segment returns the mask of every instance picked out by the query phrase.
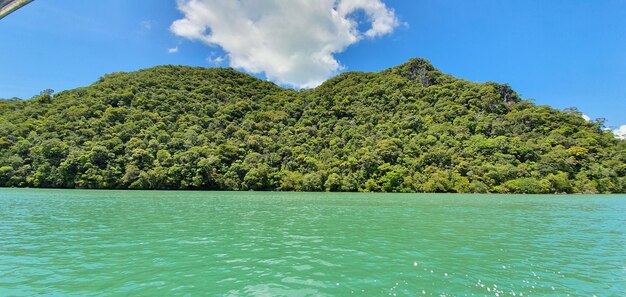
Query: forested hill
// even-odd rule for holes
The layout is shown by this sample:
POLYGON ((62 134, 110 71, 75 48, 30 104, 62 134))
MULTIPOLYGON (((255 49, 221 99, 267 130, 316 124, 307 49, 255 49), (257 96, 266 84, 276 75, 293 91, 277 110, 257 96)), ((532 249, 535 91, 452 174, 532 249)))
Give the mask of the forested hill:
POLYGON ((585 121, 576 110, 561 111, 522 100, 507 84, 469 82, 441 73, 425 60, 413 59, 403 65, 376 73, 348 72, 333 78, 316 88, 299 92, 283 88, 231 69, 212 69, 177 66, 161 66, 130 73, 111 73, 90 86, 62 92, 52 96, 46 93, 26 101, 0 101, 0 186, 23 187, 250 190, 431 192, 500 192, 505 193, 626 192, 626 142, 615 139, 610 132, 602 132, 602 123, 585 121))

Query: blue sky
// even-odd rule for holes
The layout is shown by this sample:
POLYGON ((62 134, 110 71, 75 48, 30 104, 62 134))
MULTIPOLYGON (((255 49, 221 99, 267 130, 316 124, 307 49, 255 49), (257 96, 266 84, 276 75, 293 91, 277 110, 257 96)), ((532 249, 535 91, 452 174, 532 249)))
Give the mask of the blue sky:
MULTIPOLYGON (((162 64, 177 64, 212 67, 233 65, 241 69, 256 72, 258 76, 293 85, 315 85, 320 78, 343 71, 376 71, 400 64, 412 57, 422 57, 432 61, 436 67, 455 76, 476 82, 493 81, 509 84, 525 98, 534 98, 537 104, 545 104, 561 109, 574 106, 592 118, 607 118, 607 126, 616 127, 626 123, 626 1, 597 0, 501 1, 493 0, 383 1, 388 15, 378 13, 373 5, 363 12, 347 10, 346 17, 361 22, 356 39, 348 42, 349 37, 329 41, 333 50, 324 54, 339 63, 340 68, 333 68, 332 60, 320 66, 308 60, 295 61, 286 75, 281 71, 281 65, 252 63, 244 59, 247 54, 231 43, 244 35, 235 35, 233 40, 214 38, 208 41, 207 34, 225 32, 232 28, 219 19, 208 22, 210 29, 200 35, 172 28, 173 22, 193 18, 194 11, 186 11, 174 1, 134 0, 81 1, 75 0, 41 1, 37 0, 0 21, 0 98, 29 98, 47 87, 59 91, 90 84, 104 74, 119 71, 130 71, 162 64), (395 20, 392 27, 381 27, 367 34, 368 16, 390 21, 390 12, 395 20), (317 73, 316 80, 303 77, 303 73, 317 73)), ((274 14, 273 23, 282 23, 286 28, 306 25, 305 20, 313 20, 307 28, 315 29, 317 17, 306 10, 292 12, 283 8, 284 14, 274 14)), ((320 46, 320 40, 299 40, 297 35, 283 48, 320 46)), ((272 53, 277 47, 270 46, 262 50, 264 60, 271 61, 291 53, 272 53)), ((232 16, 238 7, 220 8, 232 16)), ((213 11, 217 4, 207 4, 207 13, 213 11)), ((308 53, 310 48, 297 48, 302 53, 308 53)), ((257 28, 272 33, 275 28, 257 28)), ((260 13, 266 8, 253 8, 260 13)))

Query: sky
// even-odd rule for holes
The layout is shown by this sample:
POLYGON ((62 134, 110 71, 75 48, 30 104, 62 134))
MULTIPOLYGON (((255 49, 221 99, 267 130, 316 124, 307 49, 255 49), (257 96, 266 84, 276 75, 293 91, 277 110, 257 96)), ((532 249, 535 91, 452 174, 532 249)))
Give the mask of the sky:
POLYGON ((345 71, 379 71, 405 62, 412 57, 426 58, 442 71, 470 81, 508 83, 524 98, 560 109, 575 107, 591 119, 604 118, 606 127, 626 130, 626 0, 508 0, 416 0, 412 1, 388 0, 134 0, 83 1, 79 0, 36 1, 0 20, 0 98, 29 98, 45 89, 61 91, 91 84, 105 73, 136 70, 166 64, 236 68, 287 87, 302 88, 314 87, 331 77, 345 71))

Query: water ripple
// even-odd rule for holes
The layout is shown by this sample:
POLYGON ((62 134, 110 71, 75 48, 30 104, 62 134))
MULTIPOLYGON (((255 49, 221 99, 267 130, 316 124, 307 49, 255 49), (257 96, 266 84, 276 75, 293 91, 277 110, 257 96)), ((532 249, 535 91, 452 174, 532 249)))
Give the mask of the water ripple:
POLYGON ((390 296, 522 296, 553 295, 626 296, 626 195, 601 196, 407 195, 359 194, 83 191, 0 189, 0 295, 22 296, 37 295, 185 295, 206 294, 224 296, 332 296, 337 295, 390 296))

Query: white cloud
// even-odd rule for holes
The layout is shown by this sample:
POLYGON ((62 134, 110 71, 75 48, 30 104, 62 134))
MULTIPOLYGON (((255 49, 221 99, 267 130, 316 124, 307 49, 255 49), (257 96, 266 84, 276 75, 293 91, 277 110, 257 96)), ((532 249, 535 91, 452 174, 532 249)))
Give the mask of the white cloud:
POLYGON ((177 53, 179 49, 178 50, 178 46, 177 46, 173 48, 168 48, 168 53, 171 54, 177 53))
POLYGON ((622 125, 618 128, 613 130, 613 134, 614 134, 616 138, 624 140, 626 140, 626 125, 622 125))
POLYGON ((389 34, 400 24, 393 11, 380 0, 244 0, 234 1, 212 0, 178 0, 178 7, 185 17, 176 21, 171 26, 171 31, 177 35, 192 40, 198 40, 212 46, 219 45, 226 53, 230 66, 254 73, 264 73, 269 79, 279 83, 300 87, 315 87, 342 68, 341 64, 335 59, 334 54, 342 52, 349 46, 365 38, 373 38, 389 34), (363 12, 366 17, 369 28, 361 33, 358 28, 362 26, 354 16, 354 12, 363 12))
POLYGON ((142 21, 140 24, 142 30, 147 31, 151 30, 152 28, 152 21, 146 20, 147 21, 142 21))
POLYGON ((225 57, 221 56, 213 57, 213 55, 209 57, 208 56, 207 61, 208 63, 214 65, 219 65, 225 61, 226 59, 225 57))
POLYGON ((591 118, 587 115, 586 114, 582 114, 581 116, 585 121, 590 122, 591 122, 591 118))

